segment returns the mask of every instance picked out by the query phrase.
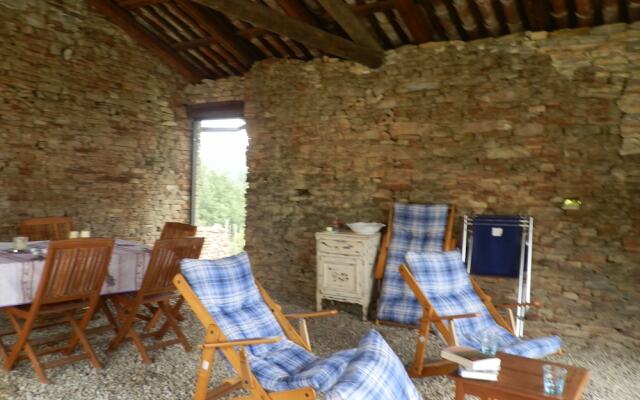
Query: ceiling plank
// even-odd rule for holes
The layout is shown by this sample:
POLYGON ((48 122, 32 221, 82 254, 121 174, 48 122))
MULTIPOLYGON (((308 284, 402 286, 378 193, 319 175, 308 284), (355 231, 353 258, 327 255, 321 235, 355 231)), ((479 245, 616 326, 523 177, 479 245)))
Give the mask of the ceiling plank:
POLYGON ((519 32, 523 30, 523 25, 518 11, 517 6, 514 0, 500 0, 504 13, 506 20, 507 25, 511 33, 519 32))
POLYGON ((554 17, 555 25, 559 28, 565 28, 569 27, 570 23, 569 18, 569 13, 566 4, 564 0, 552 0, 550 1, 552 9, 551 15, 554 17))
POLYGON ((222 47, 229 52, 246 67, 251 66, 256 60, 250 49, 226 27, 212 19, 210 15, 198 5, 188 0, 177 0, 176 3, 181 9, 194 19, 195 22, 210 35, 216 38, 222 47))
POLYGON ((374 50, 382 52, 382 48, 378 42, 356 14, 355 15, 350 6, 342 0, 318 0, 319 3, 334 17, 336 21, 353 40, 355 42, 374 50))
POLYGON ((469 6, 466 0, 453 0, 453 5, 457 12, 457 14, 466 33, 468 38, 472 40, 479 37, 479 30, 473 15, 472 11, 469 6))
POLYGON ((118 6, 126 8, 137 8, 146 6, 159 4, 167 2, 167 0, 120 0, 116 2, 118 6))
POLYGON ((595 13, 592 5, 590 0, 576 0, 576 7, 575 14, 577 21, 579 27, 584 27, 593 26, 594 22, 594 17, 595 13))
POLYGON ((476 4, 480 13, 481 13, 482 17, 483 24, 486 30, 490 35, 494 37, 499 36, 501 32, 500 23, 499 23, 495 9, 494 9, 492 0, 476 0, 476 4))
POLYGON ((602 11, 603 19, 605 23, 614 23, 620 21, 620 13, 619 4, 617 0, 603 0, 602 11))
POLYGON ((196 39, 189 41, 177 43, 172 45, 173 48, 180 50, 185 50, 204 46, 208 46, 212 44, 217 42, 217 38, 210 36, 202 38, 196 39))
POLYGON ((310 47, 338 56, 358 62, 373 68, 379 67, 383 61, 383 53, 334 35, 282 14, 268 7, 246 0, 193 0, 196 2, 221 12, 229 16, 240 19, 273 32, 290 38, 310 47))
POLYGON ((547 22, 549 15, 549 11, 547 7, 547 3, 543 1, 535 0, 523 0, 523 4, 526 16, 529 24, 529 28, 533 31, 541 31, 545 30, 547 26, 547 22))
POLYGON ((433 35, 428 28, 430 24, 422 9, 417 6, 413 0, 394 0, 394 5, 410 32, 413 39, 414 43, 423 43, 433 39, 433 35))
POLYGON ((446 33, 447 38, 451 40, 457 40, 461 39, 461 35, 457 28, 456 24, 451 15, 448 9, 446 4, 441 0, 432 0, 431 4, 434 10, 434 13, 440 24, 442 26, 446 33))
POLYGON ((640 20, 640 0, 627 0, 628 12, 629 18, 631 22, 635 21, 640 20))
POLYGON ((206 77, 205 75, 179 56, 171 47, 158 39, 140 26, 130 14, 117 6, 110 0, 89 0, 89 4, 96 10, 108 18, 113 23, 121 28, 130 36, 140 44, 151 51, 162 60, 186 78, 190 83, 197 83, 206 77))

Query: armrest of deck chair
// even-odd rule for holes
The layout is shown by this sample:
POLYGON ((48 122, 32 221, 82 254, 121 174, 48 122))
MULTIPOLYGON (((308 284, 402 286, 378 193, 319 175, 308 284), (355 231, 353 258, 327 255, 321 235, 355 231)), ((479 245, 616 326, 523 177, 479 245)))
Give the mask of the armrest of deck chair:
POLYGON ((231 340, 216 342, 207 342, 203 343, 200 347, 205 348, 220 348, 242 346, 240 347, 262 344, 268 344, 275 343, 282 340, 282 337, 267 337, 265 338, 255 338, 245 339, 231 340))
POLYGON ((509 320, 512 328, 512 332, 515 332, 516 327, 516 323, 514 314, 513 309, 522 306, 527 307, 540 308, 543 306, 541 302, 535 301, 527 303, 509 303, 501 304, 494 306, 498 309, 506 310, 508 314, 509 320))
POLYGON ((317 318, 337 315, 337 310, 333 309, 329 310, 326 310, 314 312, 304 312, 284 314, 287 319, 298 319, 317 318))
POLYGON ((299 334, 309 350, 311 351, 311 344, 308 329, 306 322, 306 318, 316 318, 323 317, 332 316, 337 314, 337 310, 322 310, 324 311, 312 312, 306 312, 296 313, 284 314, 284 317, 288 319, 298 319, 298 326, 299 334))
POLYGON ((445 316, 437 315, 439 316, 431 316, 429 317, 431 321, 447 321, 449 322, 457 319, 472 318, 481 316, 481 313, 477 312, 479 313, 472 313, 460 314, 445 316))
POLYGON ((529 307, 540 308, 544 307, 542 303, 538 301, 532 301, 534 302, 524 303, 508 303, 496 305, 496 308, 507 309, 515 308, 518 307, 522 306, 529 307))

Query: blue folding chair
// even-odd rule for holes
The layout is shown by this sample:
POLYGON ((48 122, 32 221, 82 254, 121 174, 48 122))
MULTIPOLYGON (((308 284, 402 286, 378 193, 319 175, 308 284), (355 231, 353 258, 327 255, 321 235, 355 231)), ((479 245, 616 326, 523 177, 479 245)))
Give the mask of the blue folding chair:
POLYGON ((195 395, 196 399, 219 399, 238 389, 244 389, 251 394, 243 399, 263 400, 268 399, 315 399, 317 392, 324 393, 327 400, 375 400, 398 399, 416 400, 421 398, 399 359, 377 331, 372 330, 361 340, 358 348, 338 352, 321 359, 312 353, 305 327, 299 334, 287 320, 331 314, 326 312, 284 315, 280 308, 254 279, 247 254, 242 254, 218 260, 182 260, 182 273, 174 277, 174 283, 207 330, 195 395), (214 389, 207 391, 216 349, 220 351, 238 375, 214 389))
POLYGON ((414 363, 410 371, 412 375, 418 375, 424 372, 424 354, 432 324, 448 346, 461 345, 481 349, 480 336, 486 333, 496 338, 499 351, 525 357, 538 358, 558 352, 561 347, 561 341, 559 337, 554 336, 525 340, 518 338, 513 327, 499 313, 490 298, 468 274, 460 252, 456 250, 447 252, 407 253, 405 265, 400 266, 400 273, 407 285, 407 289, 413 293, 420 303, 422 315, 419 331, 418 346, 414 363))

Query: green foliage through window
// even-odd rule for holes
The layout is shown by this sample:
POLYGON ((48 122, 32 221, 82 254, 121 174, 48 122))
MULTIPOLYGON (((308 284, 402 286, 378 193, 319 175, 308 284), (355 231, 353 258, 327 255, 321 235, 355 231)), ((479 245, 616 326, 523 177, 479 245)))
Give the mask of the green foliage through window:
POLYGON ((231 226, 235 225, 240 228, 244 227, 246 213, 245 208, 246 174, 239 174, 235 177, 228 174, 214 171, 205 166, 201 165, 198 172, 198 182, 197 213, 196 217, 198 225, 211 226, 218 224, 225 226, 231 226))

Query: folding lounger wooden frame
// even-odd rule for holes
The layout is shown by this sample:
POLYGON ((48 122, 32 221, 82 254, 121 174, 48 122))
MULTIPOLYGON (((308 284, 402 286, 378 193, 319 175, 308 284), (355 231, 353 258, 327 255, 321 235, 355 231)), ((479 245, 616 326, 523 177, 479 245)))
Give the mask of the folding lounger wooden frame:
MULTIPOLYGON (((244 348, 251 345, 274 343, 282 338, 277 337, 236 340, 228 340, 219 328, 214 320, 182 275, 178 273, 173 280, 175 285, 206 330, 199 369, 194 399, 198 400, 211 399, 219 399, 236 390, 243 389, 249 392, 248 396, 237 398, 248 400, 283 400, 316 399, 316 394, 313 388, 301 388, 293 390, 278 392, 267 392, 260 384, 253 374, 249 366, 244 348), (216 350, 220 350, 239 376, 225 381, 220 386, 208 391, 216 350)), ((268 294, 256 280, 258 287, 265 302, 282 328, 288 339, 310 351, 311 347, 305 318, 323 317, 336 314, 336 310, 328 310, 319 312, 288 314, 283 314, 281 308, 268 294), (289 319, 299 320, 299 332, 294 329, 289 319)))
MULTIPOLYGON (((427 347, 432 323, 441 335, 448 346, 458 345, 454 322, 457 319, 478 317, 479 313, 462 314, 458 315, 442 316, 437 313, 419 286, 414 276, 408 267, 403 264, 400 268, 400 273, 415 295, 423 309, 423 316, 417 328, 419 332, 413 364, 408 368, 410 376, 417 377, 448 374, 457 368, 457 364, 442 360, 432 361, 425 363, 425 354, 427 347)), ((524 304, 507 304, 496 306, 492 303, 492 299, 478 284, 474 278, 470 277, 474 289, 497 324, 515 335, 515 323, 511 309, 518 306, 540 307, 540 303, 535 302, 524 304), (509 324, 502 315, 498 312, 497 308, 509 309, 511 320, 509 324)))

